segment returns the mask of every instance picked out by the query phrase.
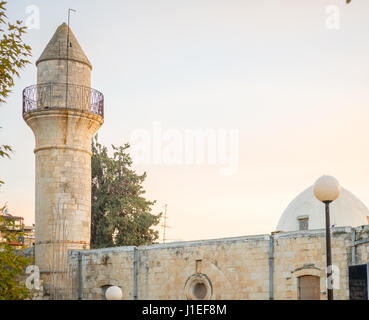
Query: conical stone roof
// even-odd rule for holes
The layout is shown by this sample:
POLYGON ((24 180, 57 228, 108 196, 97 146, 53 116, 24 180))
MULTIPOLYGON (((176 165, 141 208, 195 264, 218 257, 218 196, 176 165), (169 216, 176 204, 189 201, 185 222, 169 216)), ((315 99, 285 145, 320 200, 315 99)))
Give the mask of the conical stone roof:
POLYGON ((36 63, 36 67, 41 61, 54 60, 67 60, 67 46, 68 28, 69 30, 69 45, 68 60, 81 62, 87 65, 92 69, 92 66, 90 62, 82 49, 73 33, 66 23, 64 23, 58 27, 56 31, 39 58, 36 63))

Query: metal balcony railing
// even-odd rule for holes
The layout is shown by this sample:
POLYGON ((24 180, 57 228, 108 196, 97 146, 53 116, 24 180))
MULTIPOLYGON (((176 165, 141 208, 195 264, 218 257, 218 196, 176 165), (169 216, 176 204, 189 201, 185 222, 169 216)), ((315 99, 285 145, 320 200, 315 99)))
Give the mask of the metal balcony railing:
POLYGON ((47 83, 43 84, 33 85, 28 87, 23 90, 23 115, 30 112, 35 111, 49 109, 61 108, 85 111, 93 113, 104 117, 104 97, 102 93, 92 88, 80 85, 60 83, 47 83))

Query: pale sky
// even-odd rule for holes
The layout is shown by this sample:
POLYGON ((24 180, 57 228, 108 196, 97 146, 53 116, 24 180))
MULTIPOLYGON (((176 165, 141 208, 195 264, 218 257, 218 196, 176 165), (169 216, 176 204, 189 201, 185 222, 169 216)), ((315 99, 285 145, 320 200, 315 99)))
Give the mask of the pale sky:
POLYGON ((158 121, 164 130, 173 129, 181 133, 188 129, 239 129, 239 168, 235 175, 219 175, 219 165, 180 165, 150 164, 133 166, 138 173, 147 172, 145 187, 148 200, 158 200, 153 212, 158 213, 168 203, 167 239, 188 240, 262 234, 274 231, 280 216, 291 200, 323 174, 333 174, 343 186, 369 206, 369 130, 369 1, 355 0, 348 6, 344 0, 237 0, 189 0, 29 1, 18 0, 8 2, 8 14, 11 19, 27 19, 27 6, 36 5, 40 12, 40 28, 29 30, 25 39, 32 48, 32 63, 23 71, 5 105, 0 107, 0 144, 9 144, 16 150, 11 160, 1 160, 0 176, 7 183, 0 189, 0 204, 7 202, 10 214, 24 216, 28 224, 34 222, 34 139, 32 131, 22 120, 22 89, 37 82, 35 62, 59 25, 66 21, 68 7, 78 11, 72 15, 71 28, 93 66, 91 86, 105 95, 105 123, 99 131, 100 141, 104 144, 123 145, 134 130, 143 129, 151 132, 153 122, 158 121), (328 6, 337 6, 340 14, 339 29, 329 29, 326 24, 332 16, 328 6))

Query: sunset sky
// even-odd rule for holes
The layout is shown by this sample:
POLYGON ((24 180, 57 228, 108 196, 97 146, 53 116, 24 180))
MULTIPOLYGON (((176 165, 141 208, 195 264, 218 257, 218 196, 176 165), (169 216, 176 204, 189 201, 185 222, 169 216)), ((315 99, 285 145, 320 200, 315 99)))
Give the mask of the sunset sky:
POLYGON ((133 166, 138 173, 147 172, 145 187, 148 199, 157 201, 153 212, 162 212, 164 204, 168 204, 167 238, 174 240, 192 240, 269 233, 275 230, 279 217, 291 200, 323 174, 333 174, 343 186, 369 206, 369 1, 355 0, 348 6, 344 0, 313 0, 307 1, 285 0, 185 0, 31 1, 16 0, 8 3, 8 15, 11 20, 28 18, 27 6, 34 5, 39 9, 40 27, 29 30, 24 40, 32 47, 32 63, 23 71, 5 105, 0 106, 0 144, 10 144, 15 150, 11 160, 1 160, 0 177, 6 182, 0 191, 0 204, 7 203, 11 214, 25 217, 27 225, 34 222, 35 173, 33 133, 22 119, 22 89, 36 83, 36 61, 59 25, 67 21, 67 8, 78 10, 72 14, 71 28, 93 66, 91 86, 105 95, 105 123, 99 131, 99 139, 104 144, 124 145, 135 130, 142 129, 152 133, 154 121, 160 123, 163 130, 172 129, 181 134, 192 129, 239 130, 238 171, 232 175, 220 175, 220 165, 196 164, 169 165, 152 163, 133 166), (340 15, 339 29, 329 29, 326 22, 332 19, 330 6, 336 6, 340 15))

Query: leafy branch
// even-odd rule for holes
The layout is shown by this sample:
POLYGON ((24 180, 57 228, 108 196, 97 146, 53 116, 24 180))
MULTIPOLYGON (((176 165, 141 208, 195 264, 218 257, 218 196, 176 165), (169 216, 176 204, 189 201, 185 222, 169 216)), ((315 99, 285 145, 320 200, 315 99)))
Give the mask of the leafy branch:
POLYGON ((22 250, 15 250, 12 244, 18 242, 18 237, 23 236, 23 234, 19 229, 20 226, 16 225, 14 219, 9 218, 5 218, 4 213, 6 206, 3 206, 0 210, 0 300, 22 300, 29 297, 29 290, 26 288, 25 283, 20 281, 22 276, 24 276, 25 267, 31 263, 31 258, 27 258, 22 255, 22 250))
POLYGON ((0 103, 4 103, 14 84, 14 76, 19 77, 21 68, 22 70, 29 62, 28 57, 31 56, 31 48, 23 42, 22 38, 26 30, 26 26, 22 26, 22 21, 18 20, 13 24, 13 23, 8 22, 5 12, 6 10, 5 6, 7 2, 5 1, 0 1, 0 32, 2 35, 0 42, 0 103))

